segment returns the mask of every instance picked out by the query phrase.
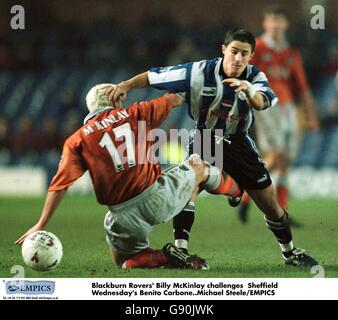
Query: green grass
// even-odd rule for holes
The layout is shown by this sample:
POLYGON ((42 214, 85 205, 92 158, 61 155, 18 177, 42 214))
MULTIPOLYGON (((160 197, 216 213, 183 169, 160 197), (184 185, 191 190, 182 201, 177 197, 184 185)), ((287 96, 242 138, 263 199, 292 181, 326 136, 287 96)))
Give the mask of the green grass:
MULTIPOLYGON (((262 216, 253 205, 251 209, 249 223, 244 226, 238 221, 235 210, 229 207, 224 197, 201 198, 197 203, 197 210, 194 228, 191 234, 190 251, 206 258, 211 268, 207 271, 152 269, 118 270, 113 264, 104 238, 103 219, 106 212, 105 207, 99 206, 92 197, 83 197, 67 196, 46 229, 57 234, 63 243, 64 251, 63 259, 59 267, 52 271, 40 273, 25 267, 26 277, 140 277, 223 277, 239 278, 246 277, 254 278, 261 277, 314 277, 309 270, 301 270, 284 266, 279 249, 272 234, 265 226, 262 216)), ((297 201, 293 200, 289 209, 305 226, 294 231, 294 243, 300 247, 307 249, 309 253, 315 257, 325 269, 326 277, 338 277, 338 242, 337 233, 338 211, 338 201, 326 200, 297 201)), ((42 198, 0 198, 0 278, 12 277, 10 270, 13 265, 23 265, 20 247, 12 243, 37 221, 43 202, 42 198)), ((166 242, 172 241, 171 222, 157 226, 151 236, 151 246, 159 248, 166 242)))

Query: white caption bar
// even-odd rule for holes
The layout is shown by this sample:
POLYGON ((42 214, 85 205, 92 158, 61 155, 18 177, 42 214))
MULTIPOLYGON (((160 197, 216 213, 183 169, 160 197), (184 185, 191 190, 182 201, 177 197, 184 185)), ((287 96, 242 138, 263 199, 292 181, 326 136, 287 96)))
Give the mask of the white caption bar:
POLYGON ((157 279, 128 279, 124 278, 112 279, 27 279, 18 280, 19 279, 2 279, 0 286, 0 299, 6 300, 29 299, 33 300, 40 299, 56 299, 67 300, 71 299, 88 300, 102 299, 125 300, 170 300, 174 299, 195 300, 276 300, 295 300, 300 299, 305 300, 338 299, 338 279, 321 279, 317 278, 307 279, 214 279, 175 279, 171 278, 157 279), (55 282, 51 287, 50 282, 55 282))

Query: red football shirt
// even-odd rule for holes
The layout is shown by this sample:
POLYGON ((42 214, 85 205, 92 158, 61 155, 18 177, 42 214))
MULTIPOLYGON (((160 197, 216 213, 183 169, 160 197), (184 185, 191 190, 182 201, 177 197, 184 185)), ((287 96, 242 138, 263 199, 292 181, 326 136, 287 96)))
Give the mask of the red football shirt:
POLYGON ((150 149, 153 143, 147 136, 150 130, 159 126, 166 118, 172 107, 169 99, 164 96, 153 100, 133 104, 127 108, 115 109, 109 109, 98 114, 66 140, 63 149, 62 156, 58 170, 52 181, 48 190, 52 191, 66 189, 87 170, 89 170, 98 202, 105 205, 113 205, 129 200, 142 192, 156 181, 162 172, 158 163, 152 163, 150 149))
POLYGON ((263 36, 264 37, 256 39, 256 49, 253 58, 250 63, 256 65, 259 69, 265 73, 269 81, 269 84, 279 98, 279 103, 283 105, 284 104, 295 101, 299 92, 307 90, 308 86, 299 51, 287 45, 280 50, 277 50, 269 40, 263 36))

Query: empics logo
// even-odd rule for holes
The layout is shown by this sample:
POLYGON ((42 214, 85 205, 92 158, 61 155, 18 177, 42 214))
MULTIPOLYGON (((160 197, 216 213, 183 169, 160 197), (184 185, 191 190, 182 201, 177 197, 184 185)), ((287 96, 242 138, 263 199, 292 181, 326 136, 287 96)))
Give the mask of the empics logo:
POLYGON ((49 281, 7 281, 6 283, 5 281, 6 293, 8 295, 18 294, 33 295, 50 295, 54 293, 55 287, 55 282, 49 281))

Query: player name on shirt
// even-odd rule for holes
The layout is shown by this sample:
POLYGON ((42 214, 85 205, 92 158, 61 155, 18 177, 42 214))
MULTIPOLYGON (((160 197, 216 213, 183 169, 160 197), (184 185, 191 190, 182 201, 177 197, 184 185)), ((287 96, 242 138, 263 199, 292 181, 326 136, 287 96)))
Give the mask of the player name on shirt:
POLYGON ((120 111, 119 111, 114 115, 111 114, 105 118, 99 121, 95 121, 94 124, 91 124, 82 129, 84 130, 83 131, 86 136, 90 134, 95 132, 95 128, 98 130, 103 130, 107 128, 111 125, 117 123, 122 120, 127 118, 131 116, 127 113, 127 110, 122 110, 120 111))

